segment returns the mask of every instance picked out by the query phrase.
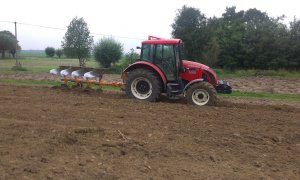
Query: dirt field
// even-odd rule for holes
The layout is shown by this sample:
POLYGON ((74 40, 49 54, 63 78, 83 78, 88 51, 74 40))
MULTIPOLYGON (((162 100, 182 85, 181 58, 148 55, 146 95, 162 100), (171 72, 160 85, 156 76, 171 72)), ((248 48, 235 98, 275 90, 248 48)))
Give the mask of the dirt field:
POLYGON ((300 107, 285 105, 270 105, 270 103, 258 103, 238 100, 222 99, 217 107, 197 107, 186 105, 183 100, 167 100, 163 98, 160 102, 154 103, 141 102, 128 99, 122 92, 89 92, 71 91, 47 87, 0 85, 0 179, 300 179, 300 160, 299 156, 300 140, 300 107))

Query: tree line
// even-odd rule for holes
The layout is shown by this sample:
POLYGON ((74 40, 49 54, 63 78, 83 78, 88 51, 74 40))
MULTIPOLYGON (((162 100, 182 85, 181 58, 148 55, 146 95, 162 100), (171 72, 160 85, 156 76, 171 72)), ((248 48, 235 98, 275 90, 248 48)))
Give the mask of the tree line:
POLYGON ((244 11, 236 11, 236 7, 228 7, 222 15, 222 17, 218 17, 207 18, 199 9, 191 7, 183 6, 178 12, 172 25, 172 37, 183 39, 184 45, 184 58, 195 60, 213 67, 217 67, 233 69, 283 69, 300 70, 300 21, 295 18, 288 26, 282 22, 284 20, 284 16, 273 18, 266 13, 256 9, 251 9, 244 11))

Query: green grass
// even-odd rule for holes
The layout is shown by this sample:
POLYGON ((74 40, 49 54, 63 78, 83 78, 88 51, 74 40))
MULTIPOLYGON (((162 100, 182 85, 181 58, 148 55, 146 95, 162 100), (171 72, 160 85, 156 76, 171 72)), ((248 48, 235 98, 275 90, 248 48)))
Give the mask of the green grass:
POLYGON ((36 80, 19 79, 0 79, 0 83, 7 84, 17 84, 34 85, 51 85, 56 86, 54 85, 59 85, 62 83, 60 82, 52 81, 36 80))
POLYGON ((232 94, 217 94, 221 96, 232 97, 242 97, 259 98, 273 99, 282 100, 299 101, 300 101, 300 95, 298 94, 293 94, 279 93, 261 92, 249 92, 233 91, 232 94))
MULTIPOLYGON (((22 67, 26 69, 27 72, 35 73, 36 72, 49 72, 50 69, 56 68, 62 65, 78 66, 79 64, 78 60, 76 59, 70 59, 48 58, 32 57, 25 58, 19 59, 19 61, 22 65, 22 67)), ((12 73, 16 72, 11 68, 15 65, 15 59, 0 59, 0 73, 12 73)), ((98 67, 98 65, 96 61, 92 60, 88 61, 87 62, 87 66, 90 67, 98 67)))
MULTIPOLYGON (((31 73, 36 73, 47 72, 51 69, 57 68, 62 65, 69 66, 79 66, 79 64, 78 59, 55 58, 44 57, 26 57, 19 59, 19 61, 22 65, 23 68, 19 70, 31 73)), ((15 73, 16 70, 12 69, 15 64, 15 59, 0 59, 0 73, 15 73)), ((122 70, 122 67, 126 67, 127 66, 123 65, 123 61, 119 62, 121 63, 117 63, 110 68, 107 72, 107 73, 114 74, 120 74, 122 70)), ((91 59, 85 63, 87 67, 91 67, 98 68, 99 64, 93 59, 91 59)))
POLYGON ((237 70, 233 71, 225 69, 215 69, 215 71, 218 77, 220 78, 228 77, 226 78, 235 77, 247 77, 266 76, 275 76, 291 78, 300 78, 300 71, 277 70, 253 70, 255 69, 247 70, 237 70))

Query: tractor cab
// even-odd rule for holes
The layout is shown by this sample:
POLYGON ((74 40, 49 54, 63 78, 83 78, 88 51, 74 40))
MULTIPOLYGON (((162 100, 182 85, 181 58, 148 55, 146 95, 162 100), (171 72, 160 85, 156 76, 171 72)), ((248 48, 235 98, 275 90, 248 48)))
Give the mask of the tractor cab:
POLYGON ((142 61, 146 61, 159 67, 166 77, 167 81, 176 81, 178 80, 179 68, 181 66, 180 55, 180 45, 181 41, 182 40, 178 39, 167 40, 151 36, 149 36, 148 40, 142 42, 141 52, 140 59, 142 61))

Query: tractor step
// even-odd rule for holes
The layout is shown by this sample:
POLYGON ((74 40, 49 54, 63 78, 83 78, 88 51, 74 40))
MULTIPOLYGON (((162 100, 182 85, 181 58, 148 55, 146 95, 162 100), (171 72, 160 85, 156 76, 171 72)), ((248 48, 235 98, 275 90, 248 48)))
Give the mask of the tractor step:
POLYGON ((181 84, 179 83, 167 83, 167 94, 169 98, 172 97, 173 97, 182 93, 182 91, 181 84))

